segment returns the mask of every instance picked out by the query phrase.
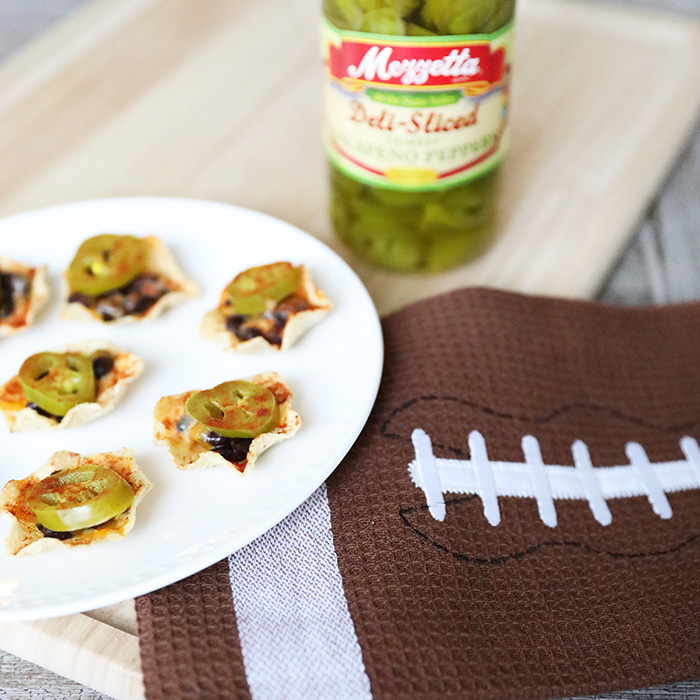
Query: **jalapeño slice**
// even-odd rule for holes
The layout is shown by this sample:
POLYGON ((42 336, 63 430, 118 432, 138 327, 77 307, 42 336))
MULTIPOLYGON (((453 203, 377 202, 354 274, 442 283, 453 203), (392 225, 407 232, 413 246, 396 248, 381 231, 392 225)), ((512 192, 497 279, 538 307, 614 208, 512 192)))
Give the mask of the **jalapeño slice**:
POLYGON ((225 290, 223 296, 223 309, 226 314, 250 314, 259 313, 271 308, 295 291, 300 282, 300 269, 287 262, 279 262, 266 265, 250 268, 238 274, 225 290))
POLYGON ((278 413, 275 398, 271 391, 265 387, 245 380, 223 382, 212 389, 196 392, 186 400, 185 408, 188 414, 213 431, 225 437, 251 438, 273 429, 277 422, 278 413))
POLYGON ((143 239, 128 235, 103 234, 88 239, 82 243, 69 267, 67 275, 71 290, 90 296, 96 296, 124 286, 145 270, 147 255, 147 248, 143 239))
POLYGON ((68 410, 81 403, 94 400, 96 394, 95 379, 91 359, 83 355, 66 353, 41 352, 26 359, 19 371, 19 380, 24 394, 28 401, 35 404, 45 411, 57 416, 65 416, 68 410))
POLYGON ((40 524, 49 529, 58 532, 68 532, 96 526, 122 514, 134 501, 134 492, 130 484, 115 471, 107 467, 95 465, 87 465, 80 467, 58 471, 33 485, 29 490, 26 497, 26 504, 34 513, 40 524))

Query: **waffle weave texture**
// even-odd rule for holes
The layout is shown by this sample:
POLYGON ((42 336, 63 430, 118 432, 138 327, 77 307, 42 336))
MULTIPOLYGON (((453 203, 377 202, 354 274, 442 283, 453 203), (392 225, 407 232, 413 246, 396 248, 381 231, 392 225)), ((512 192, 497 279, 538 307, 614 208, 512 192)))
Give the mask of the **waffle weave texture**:
MULTIPOLYGON (((459 290, 412 305, 384 318, 385 367, 377 402, 361 436, 322 490, 262 540, 194 577, 139 599, 137 605, 146 690, 149 699, 302 697, 272 681, 285 675, 265 668, 266 650, 256 620, 274 630, 275 653, 300 662, 294 677, 313 679, 315 661, 303 650, 317 648, 320 634, 326 617, 335 616, 338 664, 363 697, 415 699, 533 700, 591 694, 700 677, 700 490, 692 489, 667 494, 673 516, 660 519, 644 495, 607 500, 613 520, 607 527, 596 521, 586 500, 556 500, 557 527, 542 522, 535 498, 499 497, 500 525, 490 526, 478 494, 445 493, 445 520, 435 520, 426 506, 425 494, 411 482, 408 467, 415 455, 411 435, 418 427, 430 436, 436 458, 470 459, 468 434, 475 429, 483 435, 490 460, 522 462, 522 437, 529 434, 537 438, 545 464, 571 465, 573 441, 585 441, 595 468, 629 464, 626 443, 639 442, 652 463, 683 459, 679 439, 700 436, 700 304, 650 309, 621 309, 594 303, 540 298, 482 289, 459 290), (318 610, 303 590, 318 590, 318 610), (255 589, 257 576, 269 587, 264 594, 255 589), (246 614, 240 635, 236 613, 246 614)), ((317 666, 326 684, 333 673, 326 656, 317 666)))

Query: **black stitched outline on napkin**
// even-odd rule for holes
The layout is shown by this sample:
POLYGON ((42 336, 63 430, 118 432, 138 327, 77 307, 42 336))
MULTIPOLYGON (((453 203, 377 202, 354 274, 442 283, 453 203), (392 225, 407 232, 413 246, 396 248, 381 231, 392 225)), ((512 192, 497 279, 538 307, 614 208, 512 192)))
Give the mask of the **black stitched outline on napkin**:
MULTIPOLYGON (((551 540, 537 543, 522 550, 494 557, 480 557, 453 551, 444 545, 438 542, 412 524, 407 515, 415 512, 428 510, 427 504, 399 509, 398 513, 404 526, 408 527, 414 534, 435 548, 448 554, 460 561, 465 561, 479 565, 501 565, 510 560, 517 560, 537 553, 547 548, 563 546, 580 549, 585 552, 615 559, 638 559, 675 554, 700 539, 700 531, 695 532, 675 546, 656 552, 641 552, 627 553, 610 551, 596 548, 586 543, 570 540, 551 540)), ((445 505, 449 507, 473 500, 477 495, 471 495, 454 499, 445 500, 445 505)))
MULTIPOLYGON (((700 424, 700 417, 681 424, 662 424, 651 421, 632 414, 628 414, 618 409, 590 402, 571 402, 556 408, 547 413, 536 415, 518 414, 500 411, 492 407, 480 404, 469 400, 451 396, 435 396, 429 395, 408 400, 403 404, 393 409, 389 415, 381 425, 380 432, 382 436, 392 440, 410 441, 410 437, 404 437, 396 433, 389 432, 389 425, 394 418, 418 403, 425 401, 439 401, 456 402, 485 414, 502 419, 535 424, 543 424, 559 417, 570 411, 578 409, 586 409, 608 414, 612 418, 623 420, 633 424, 671 434, 690 430, 700 424)), ((435 447, 449 451, 461 457, 468 457, 468 453, 459 448, 438 443, 433 443, 435 447)))

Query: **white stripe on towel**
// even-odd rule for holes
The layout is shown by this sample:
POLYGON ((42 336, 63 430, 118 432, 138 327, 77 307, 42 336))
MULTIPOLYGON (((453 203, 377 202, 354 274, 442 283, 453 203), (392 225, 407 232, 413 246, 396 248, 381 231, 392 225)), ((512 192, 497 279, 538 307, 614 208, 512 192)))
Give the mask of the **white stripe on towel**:
POLYGON ((372 697, 355 630, 348 608, 333 542, 327 492, 324 484, 303 504, 280 524, 252 543, 229 557, 229 569, 239 634, 249 687, 253 700, 364 700, 372 697))

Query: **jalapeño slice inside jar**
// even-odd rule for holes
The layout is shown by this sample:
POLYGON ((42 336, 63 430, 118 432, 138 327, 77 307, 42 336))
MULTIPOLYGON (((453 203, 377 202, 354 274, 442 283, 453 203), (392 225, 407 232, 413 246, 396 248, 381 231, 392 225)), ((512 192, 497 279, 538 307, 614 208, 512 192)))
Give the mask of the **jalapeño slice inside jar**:
POLYGON ((48 413, 58 416, 64 416, 72 408, 80 403, 94 400, 96 393, 94 372, 91 359, 80 354, 41 352, 26 359, 19 371, 19 380, 24 394, 28 401, 35 404, 48 413))
POLYGON ((278 413, 275 397, 270 390, 263 386, 244 380, 223 382, 212 389, 196 392, 186 400, 185 408, 188 414, 213 431, 225 437, 251 438, 273 429, 277 423, 278 413))
POLYGON ((41 526, 57 532, 67 532, 97 526, 121 514, 134 502, 134 492, 130 484, 115 471, 107 467, 96 465, 88 465, 80 467, 58 471, 33 485, 26 495, 26 504, 33 511, 41 526))
POLYGON ((128 235, 103 234, 88 239, 82 243, 68 269, 67 276, 71 290, 90 296, 96 296, 124 286, 144 271, 147 257, 147 248, 144 240, 128 235))
POLYGON ((238 274, 224 291, 222 308, 226 314, 252 314, 262 312, 274 306, 295 291, 300 282, 300 269, 287 262, 278 262, 271 264, 250 268, 238 274))

